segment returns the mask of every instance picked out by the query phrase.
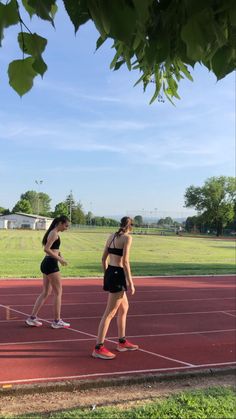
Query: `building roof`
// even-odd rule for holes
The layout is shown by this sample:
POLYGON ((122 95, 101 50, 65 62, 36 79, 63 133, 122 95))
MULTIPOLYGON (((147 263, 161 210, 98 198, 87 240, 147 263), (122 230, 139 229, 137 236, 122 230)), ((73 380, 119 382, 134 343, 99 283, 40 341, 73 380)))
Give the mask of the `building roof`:
POLYGON ((19 212, 15 212, 16 215, 21 215, 26 217, 33 218, 48 220, 53 220, 53 218, 49 217, 42 216, 40 215, 30 214, 19 212))

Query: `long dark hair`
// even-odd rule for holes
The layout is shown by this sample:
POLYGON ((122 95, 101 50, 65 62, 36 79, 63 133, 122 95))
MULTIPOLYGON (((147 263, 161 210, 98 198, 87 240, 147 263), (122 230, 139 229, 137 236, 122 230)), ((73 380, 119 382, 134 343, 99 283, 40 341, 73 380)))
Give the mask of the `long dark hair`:
POLYGON ((120 235, 125 233, 129 230, 132 225, 133 227, 133 221, 130 217, 126 216, 120 220, 120 226, 119 230, 115 233, 115 236, 120 236, 120 235))
POLYGON ((46 245, 48 236, 51 231, 60 223, 64 224, 68 222, 69 220, 69 218, 67 216, 63 215, 60 216, 55 218, 52 222, 45 234, 42 240, 42 245, 46 245))

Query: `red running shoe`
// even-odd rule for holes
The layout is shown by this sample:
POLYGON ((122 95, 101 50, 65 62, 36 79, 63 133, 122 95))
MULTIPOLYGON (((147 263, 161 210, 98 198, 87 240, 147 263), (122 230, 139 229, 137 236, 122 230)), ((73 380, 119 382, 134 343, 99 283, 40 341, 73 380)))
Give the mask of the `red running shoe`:
POLYGON ((107 359, 113 359, 117 356, 111 352, 107 349, 106 350, 105 346, 101 346, 100 349, 96 349, 96 348, 93 350, 92 357, 96 358, 107 359))
POLYGON ((127 340, 123 343, 121 343, 119 342, 116 349, 117 349, 117 351, 121 352, 130 351, 134 351, 139 349, 139 346, 132 343, 127 340))

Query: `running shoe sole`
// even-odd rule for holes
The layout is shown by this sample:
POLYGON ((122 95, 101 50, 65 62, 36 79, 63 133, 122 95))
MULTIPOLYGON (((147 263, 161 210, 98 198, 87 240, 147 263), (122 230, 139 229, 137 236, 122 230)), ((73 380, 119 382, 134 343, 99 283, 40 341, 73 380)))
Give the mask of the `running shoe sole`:
POLYGON ((41 327, 42 325, 43 324, 38 324, 28 323, 26 319, 25 324, 29 327, 41 327))
POLYGON ((101 355, 102 354, 98 354, 93 352, 92 355, 93 358, 98 358, 106 360, 110 360, 115 358, 116 357, 115 353, 114 356, 109 357, 101 355))
POLYGON ((140 349, 138 348, 140 347, 130 348, 121 348, 117 347, 116 350, 120 352, 133 351, 140 349))
POLYGON ((66 329, 70 328, 70 324, 69 326, 59 326, 51 325, 51 328, 56 329, 66 329))

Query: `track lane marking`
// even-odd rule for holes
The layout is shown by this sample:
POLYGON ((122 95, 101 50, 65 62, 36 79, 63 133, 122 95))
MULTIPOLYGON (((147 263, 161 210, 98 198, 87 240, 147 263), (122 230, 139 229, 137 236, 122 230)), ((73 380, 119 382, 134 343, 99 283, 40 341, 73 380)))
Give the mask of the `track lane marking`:
MULTIPOLYGON (((235 332, 236 330, 236 329, 223 329, 219 330, 215 330, 197 331, 187 332, 165 333, 156 334, 136 335, 129 335, 126 337, 131 338, 137 338, 137 337, 141 338, 158 337, 173 336, 190 335, 197 334, 220 333, 228 333, 235 332)), ((84 341, 89 341, 94 340, 94 336, 89 338, 67 339, 42 340, 36 341, 28 341, 6 342, 2 342, 1 341, 0 346, 23 345, 39 344, 56 343, 84 341)), ((116 336, 111 336, 110 338, 106 339, 108 341, 117 343, 115 339, 116 339, 116 336)), ((76 332, 80 333, 80 330, 76 332)), ((93 336, 95 335, 90 335, 93 336)))
MULTIPOLYGON (((221 300, 219 301, 228 300, 235 300, 236 298, 236 297, 223 297, 225 298, 219 297, 214 297, 210 298, 206 298, 186 299, 172 299, 152 300, 131 300, 130 305, 135 303, 151 303, 178 302, 205 301, 210 301, 221 300)), ((102 302, 83 302, 67 303, 63 303, 63 306, 72 306, 77 305, 75 306, 82 305, 104 305, 104 301, 102 302)), ((12 304, 12 306, 17 307, 32 307, 32 304, 12 304)), ((54 304, 50 303, 48 304, 44 304, 44 306, 51 306, 54 304)))
MULTIPOLYGON (((82 334, 88 336, 93 337, 95 340, 97 337, 97 335, 91 334, 86 332, 80 331, 71 327, 65 330, 71 331, 82 334)), ((170 360, 171 360, 171 358, 163 356, 163 355, 150 352, 143 349, 137 349, 140 351, 144 353, 165 359, 170 360)), ((172 359, 173 362, 175 362, 190 366, 192 364, 186 363, 184 362, 179 360, 179 361, 175 359, 172 359)), ((11 309, 9 310, 23 314, 27 316, 28 316, 27 314, 14 309, 9 308, 11 309)), ((117 344, 117 341, 112 340, 108 338, 107 341, 117 344)), ((41 319, 44 321, 51 324, 51 321, 48 321, 44 319, 41 319)), ((0 307, 6 307, 1 304, 0 303, 0 307)))
MULTIPOLYGON (((227 313, 221 310, 214 310, 214 311, 186 312, 181 312, 161 313, 140 314, 130 314, 127 316, 128 318, 135 317, 144 317, 163 316, 179 316, 189 315, 210 314, 215 314, 219 313, 220 314, 225 313, 223 314, 227 313)), ((100 316, 91 316, 65 317, 66 316, 62 317, 66 320, 78 320, 95 319, 99 319, 102 317, 100 316)), ((5 320, 0 320, 0 323, 12 321, 13 319, 7 320, 3 319, 5 320)), ((17 322, 22 322, 22 319, 15 319, 13 320, 17 322)), ((228 310, 231 311, 236 311, 236 310, 228 310)), ((51 319, 46 319, 49 320, 51 319)))
MULTIPOLYGON (((173 293, 183 292, 204 291, 211 291, 218 292, 222 291, 221 287, 219 286, 220 287, 199 288, 199 287, 180 290, 174 290, 173 293)), ((80 295, 89 294, 89 295, 93 294, 97 295, 98 294, 104 295, 104 291, 80 291, 76 292, 63 292, 63 296, 70 295, 80 295)), ((157 292, 158 293, 163 292, 170 292, 171 287, 169 288, 162 289, 157 286, 154 290, 147 290, 143 291, 136 289, 135 295, 136 294, 141 294, 157 292)), ((38 296, 38 293, 16 293, 18 294, 14 294, 14 297, 23 296, 38 296)), ((13 295, 12 293, 8 294, 2 294, 1 297, 12 297, 13 295)), ((226 292, 230 292, 232 287, 234 288, 234 286, 230 287, 223 288, 226 292)), ((42 288, 39 285, 40 289, 42 288)), ((66 287, 66 285, 63 286, 66 287)))
MULTIPOLYGON (((126 374, 124 375, 139 373, 152 373, 166 371, 182 370, 189 369, 188 365, 181 367, 174 367, 154 369, 135 370, 127 371, 116 371, 112 373, 102 373, 86 374, 70 376, 64 376, 41 378, 37 378, 31 379, 33 378, 17 380, 0 381, 0 385, 7 384, 29 383, 34 382, 57 381, 75 379, 95 377, 111 376, 116 375, 121 375, 126 374)), ((227 362, 223 363, 201 364, 191 367, 191 369, 203 368, 210 367, 208 368, 215 367, 233 365, 235 366, 236 362, 227 362)))
MULTIPOLYGON (((222 313, 228 315, 229 316, 236 317, 236 313, 235 315, 225 311, 222 311, 222 313)), ((235 310, 230 310, 233 311, 235 310)))

